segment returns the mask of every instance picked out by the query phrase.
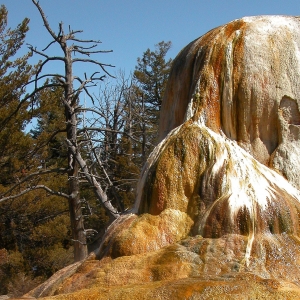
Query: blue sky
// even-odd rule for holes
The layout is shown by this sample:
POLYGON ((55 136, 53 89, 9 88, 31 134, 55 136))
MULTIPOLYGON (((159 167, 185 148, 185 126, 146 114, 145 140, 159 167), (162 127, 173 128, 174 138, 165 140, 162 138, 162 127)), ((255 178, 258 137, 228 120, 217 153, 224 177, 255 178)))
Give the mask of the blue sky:
MULTIPOLYGON (((126 0, 39 0, 54 30, 58 28, 58 22, 63 21, 66 26, 71 25, 72 29, 81 29, 85 32, 79 37, 98 39, 102 41, 101 50, 113 50, 113 54, 103 54, 97 57, 101 62, 112 64, 116 66, 115 70, 121 69, 125 70, 127 74, 134 69, 137 57, 140 57, 147 48, 153 49, 155 44, 163 40, 172 41, 173 45, 169 54, 173 59, 183 47, 209 30, 232 20, 246 16, 268 14, 300 15, 300 0, 289 1, 263 0, 242 1, 232 0, 223 1, 219 0, 207 1, 197 0, 126 0)), ((25 17, 30 18, 30 31, 27 36, 27 42, 39 48, 45 47, 50 40, 49 36, 42 25, 42 21, 36 8, 30 0, 2 0, 2 4, 6 6, 9 12, 9 26, 14 27, 25 17)))

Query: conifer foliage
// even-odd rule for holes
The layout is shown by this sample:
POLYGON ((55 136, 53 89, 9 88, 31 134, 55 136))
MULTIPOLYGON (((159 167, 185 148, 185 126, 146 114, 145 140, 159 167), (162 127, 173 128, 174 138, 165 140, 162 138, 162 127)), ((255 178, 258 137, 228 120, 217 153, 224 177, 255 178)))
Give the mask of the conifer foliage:
POLYGON ((28 137, 22 131, 30 119, 30 114, 28 111, 29 102, 25 100, 21 106, 19 100, 21 96, 24 96, 25 90, 24 86, 28 81, 30 77, 34 74, 35 69, 28 64, 28 60, 31 55, 30 52, 16 59, 14 57, 23 44, 28 27, 29 20, 25 19, 14 29, 7 28, 8 13, 3 4, 0 8, 0 150, 0 165, 1 171, 0 178, 2 185, 7 185, 15 180, 12 176, 13 170, 17 169, 20 173, 27 162, 25 154, 30 144, 28 137), (14 153, 13 157, 10 153, 14 153))
POLYGON ((163 41, 155 45, 155 51, 148 49, 144 52, 142 57, 137 59, 137 64, 134 72, 135 86, 135 90, 134 92, 138 100, 137 103, 139 103, 141 114, 141 121, 139 127, 141 143, 142 164, 144 164, 146 160, 153 148, 157 144, 158 134, 159 114, 167 82, 168 77, 172 63, 172 59, 166 59, 166 56, 172 45, 170 41, 167 42, 163 41))
MULTIPOLYGON (((5 197, 13 195, 11 188, 15 186, 15 194, 20 192, 23 188, 22 182, 27 175, 39 165, 36 155, 34 155, 35 143, 30 134, 24 132, 25 127, 36 114, 35 110, 32 105, 32 94, 26 91, 27 84, 32 76, 36 73, 38 66, 34 67, 29 64, 28 59, 32 56, 31 52, 19 57, 18 53, 24 43, 26 34, 29 29, 29 19, 24 19, 15 29, 7 28, 8 13, 5 7, 1 5, 0 12, 0 153, 0 192, 1 196, 0 205, 0 294, 10 293, 15 296, 20 296, 30 289, 57 270, 72 261, 72 247, 67 238, 70 229, 66 212, 68 208, 58 197, 46 196, 44 192, 39 191, 4 201, 5 197), (61 257, 60 261, 55 257, 60 251, 61 257), (48 249, 49 254, 45 255, 45 245, 48 249), (60 220, 55 221, 55 216, 59 216, 60 220), (60 231, 56 231, 60 222, 60 231)), ((24 189, 30 185, 34 184, 32 176, 24 189)))

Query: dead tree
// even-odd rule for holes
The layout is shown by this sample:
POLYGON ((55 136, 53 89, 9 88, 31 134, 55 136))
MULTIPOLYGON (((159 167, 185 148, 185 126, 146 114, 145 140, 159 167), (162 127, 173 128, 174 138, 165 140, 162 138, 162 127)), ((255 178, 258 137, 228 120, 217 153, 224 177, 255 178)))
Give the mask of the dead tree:
POLYGON ((90 172, 85 161, 82 157, 78 143, 77 135, 78 125, 78 117, 79 97, 80 93, 84 91, 93 101, 93 98, 89 91, 88 87, 103 79, 106 75, 110 75, 106 68, 111 66, 90 58, 92 54, 106 53, 111 51, 103 51, 96 48, 100 41, 78 39, 77 35, 83 31, 70 29, 65 33, 62 21, 59 25, 59 30, 57 34, 52 30, 38 1, 32 0, 32 1, 39 11, 46 29, 52 38, 52 40, 44 50, 40 51, 30 46, 31 51, 43 57, 43 61, 40 66, 34 80, 35 86, 35 91, 39 89, 39 83, 41 79, 50 76, 55 78, 55 84, 61 86, 64 91, 64 95, 62 99, 64 106, 64 110, 66 125, 66 142, 68 146, 68 167, 67 171, 68 177, 68 197, 70 217, 72 232, 72 237, 74 241, 74 253, 75 261, 84 259, 87 255, 86 237, 85 233, 81 207, 79 183, 79 170, 81 170, 88 181, 93 187, 96 195, 105 208, 111 219, 116 219, 119 215, 117 209, 112 206, 110 202, 98 181, 90 172), (92 64, 99 68, 105 74, 101 76, 99 71, 94 73, 89 77, 82 78, 74 76, 73 67, 74 63, 87 63, 92 64), (54 61, 61 61, 64 65, 64 74, 51 74, 41 75, 45 65, 54 61), (58 44, 63 52, 63 56, 49 56, 44 52, 54 44, 58 44), (77 81, 78 85, 76 88, 74 82, 77 81))
MULTIPOLYGON (((69 210, 72 233, 72 238, 74 242, 74 259, 77 261, 84 259, 87 255, 86 231, 84 227, 80 195, 79 178, 79 173, 83 174, 86 179, 93 188, 97 198, 102 204, 111 220, 116 219, 120 213, 111 203, 101 185, 90 171, 81 153, 78 138, 78 116, 80 109, 79 96, 84 91, 93 102, 93 97, 89 90, 90 86, 95 86, 98 82, 103 80, 106 75, 111 76, 107 69, 112 66, 90 58, 93 55, 110 52, 106 51, 98 50, 99 41, 93 40, 85 40, 76 37, 83 31, 79 30, 73 30, 69 27, 67 32, 65 32, 62 21, 59 25, 58 33, 55 33, 50 26, 38 0, 31 0, 37 8, 42 18, 45 28, 53 40, 41 51, 31 45, 29 47, 33 54, 37 54, 43 58, 34 77, 28 84, 34 84, 34 90, 22 100, 20 100, 20 105, 29 99, 34 102, 35 97, 38 97, 39 92, 45 89, 53 87, 59 87, 63 89, 63 94, 62 98, 66 127, 58 132, 66 132, 66 138, 68 162, 68 167, 64 168, 49 170, 38 170, 27 176, 10 188, 0 196, 0 202, 18 197, 35 189, 43 189, 52 194, 61 196, 67 199, 69 204, 69 210), (39 181, 34 179, 56 171, 60 173, 67 173, 68 181, 68 194, 53 190, 42 184, 38 184, 39 181), (89 76, 86 75, 82 78, 75 76, 73 72, 73 67, 75 63, 91 64, 100 69, 89 76), (54 61, 61 62, 64 67, 64 72, 53 74, 44 74, 44 67, 54 61), (54 44, 58 44, 62 52, 62 56, 49 56, 46 51, 54 44), (23 183, 23 189, 20 189, 23 183)), ((54 138, 55 134, 50 138, 54 138)))

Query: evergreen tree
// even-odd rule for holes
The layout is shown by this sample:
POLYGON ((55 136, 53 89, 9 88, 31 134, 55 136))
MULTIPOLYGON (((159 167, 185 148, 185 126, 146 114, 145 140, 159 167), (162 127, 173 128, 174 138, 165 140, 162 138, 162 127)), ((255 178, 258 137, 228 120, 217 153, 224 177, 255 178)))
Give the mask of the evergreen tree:
MULTIPOLYGON (((70 229, 69 224, 65 222, 68 218, 68 207, 59 197, 47 195, 46 191, 33 191, 35 192, 7 201, 0 201, 0 256, 2 252, 0 260, 0 294, 6 294, 18 286, 19 292, 18 296, 26 292, 41 281, 31 280, 31 276, 41 275, 44 279, 58 269, 71 262, 69 252, 72 248, 68 238, 70 229), (21 276, 25 276, 29 285, 21 287, 21 276), (41 253, 48 253, 48 256, 43 255, 43 261, 47 261, 47 266, 41 262, 41 253), (63 259, 58 260, 58 253, 62 254, 63 259), (52 254, 57 251, 56 255, 52 254)), ((29 133, 23 131, 32 118, 37 116, 36 104, 30 94, 26 94, 26 85, 31 77, 36 72, 36 68, 31 66, 28 61, 30 53, 18 57, 18 52, 23 45, 27 31, 29 22, 27 18, 14 29, 7 28, 8 13, 5 7, 1 5, 0 10, 0 166, 1 170, 0 177, 0 194, 6 193, 12 186, 16 186, 19 192, 22 186, 21 181, 35 168, 41 165, 41 159, 37 155, 36 142, 29 133)), ((56 186, 61 186, 61 179, 50 177, 42 179, 56 186)))
POLYGON ((65 63, 65 74, 40 75, 44 65, 53 59, 32 47, 32 51, 43 56, 45 60, 35 68, 28 65, 27 60, 30 54, 10 62, 9 58, 14 56, 22 45, 28 26, 27 18, 14 30, 5 30, 7 12, 3 6, 0 12, 1 26, 0 31, 2 62, 3 67, 0 73, 0 164, 2 170, 0 177, 0 229, 2 233, 0 240, 0 255, 7 257, 6 263, 0 265, 0 281, 5 277, 6 283, 1 292, 6 293, 10 286, 17 285, 18 278, 24 276, 40 276, 45 279, 58 269, 71 262, 70 255, 74 244, 76 261, 87 256, 87 241, 90 231, 85 229, 89 226, 96 228, 100 236, 108 220, 119 216, 122 211, 130 207, 134 202, 135 186, 139 173, 146 158, 156 142, 156 136, 159 111, 171 62, 164 59, 172 43, 160 42, 154 51, 147 50, 138 60, 133 79, 116 86, 115 90, 103 98, 100 105, 90 110, 99 117, 93 117, 89 125, 80 122, 80 113, 88 110, 79 105, 79 96, 81 91, 85 91, 90 97, 87 87, 88 83, 104 79, 96 73, 82 80, 73 76, 72 65, 73 61, 93 63, 99 66, 105 71, 105 65, 91 59, 79 58, 72 59, 72 53, 91 54, 102 52, 81 46, 76 46, 68 41, 81 41, 74 37, 78 31, 71 31, 65 34, 61 23, 58 35, 52 31, 37 1, 32 0, 41 13, 44 23, 53 40, 50 44, 58 42, 64 52, 64 56, 55 58, 65 63), (36 75, 34 82, 36 86, 34 92, 25 95, 25 87, 32 74, 36 75), (37 125, 29 134, 24 133, 24 128, 32 118, 37 118, 37 125), (49 78, 42 86, 38 86, 39 81, 49 78), (80 82, 78 86, 73 85, 75 78, 80 82), (106 208, 100 210, 99 201, 106 208), (8 278, 16 278, 15 282, 9 282, 8 278), (69 215, 71 219, 71 225, 66 221, 69 215), (60 196, 66 197, 67 201, 61 201, 60 196), (95 194, 91 193, 90 186, 94 189, 95 194))
POLYGON ((151 51, 149 48, 144 52, 142 57, 137 59, 137 64, 134 72, 134 76, 137 81, 137 85, 140 89, 144 96, 144 101, 147 108, 155 111, 159 111, 160 109, 164 93, 172 62, 172 59, 166 60, 166 56, 171 47, 172 43, 170 41, 166 42, 162 41, 155 45, 155 50, 151 51))
MULTIPOLYGON (((61 168, 63 167, 67 168, 67 147, 65 141, 65 134, 66 130, 64 114, 64 107, 61 98, 63 94, 63 90, 58 86, 53 86, 41 90, 36 98, 35 104, 37 108, 35 113, 36 117, 36 125, 29 131, 34 141, 34 146, 32 150, 32 156, 39 160, 40 167, 46 168, 53 167, 61 168)), ((47 81, 44 85, 48 85, 47 81)))
POLYGON ((30 111, 30 101, 25 101, 20 104, 19 98, 27 92, 24 87, 36 69, 28 64, 29 53, 19 58, 15 58, 18 51, 23 45, 28 26, 29 20, 25 19, 14 29, 7 28, 7 24, 8 12, 3 4, 0 8, 0 166, 1 170, 0 179, 0 185, 6 186, 16 180, 16 171, 21 175, 23 170, 27 168, 30 163, 26 155, 30 148, 30 137, 22 132, 30 120, 31 116, 30 111))
POLYGON ((167 53, 171 47, 171 42, 165 42, 163 41, 155 45, 155 51, 148 49, 144 52, 142 57, 137 59, 137 64, 134 73, 134 84, 132 88, 132 99, 134 99, 132 106, 137 120, 135 123, 135 131, 139 134, 140 146, 137 145, 140 150, 141 156, 141 164, 144 164, 148 156, 157 142, 158 134, 159 113, 170 70, 172 63, 172 59, 166 59, 167 53))

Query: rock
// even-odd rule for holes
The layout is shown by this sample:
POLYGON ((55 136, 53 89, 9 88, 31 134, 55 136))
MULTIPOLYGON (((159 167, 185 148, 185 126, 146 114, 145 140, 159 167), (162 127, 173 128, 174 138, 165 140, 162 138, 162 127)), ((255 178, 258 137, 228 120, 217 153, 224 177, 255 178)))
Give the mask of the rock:
POLYGON ((110 226, 99 249, 85 261, 61 273, 33 291, 29 295, 36 297, 56 295, 55 299, 281 299, 300 299, 300 183, 298 175, 300 171, 299 139, 300 131, 300 83, 298 79, 300 72, 300 25, 298 17, 264 16, 243 18, 212 30, 183 49, 174 61, 161 112, 160 135, 161 141, 150 156, 143 170, 139 183, 136 203, 130 214, 124 215, 110 226))
MULTIPOLYGON (((145 253, 157 250, 163 247, 174 243, 186 237, 190 231, 193 224, 192 220, 188 215, 188 214, 179 210, 169 209, 165 209, 159 215, 143 214, 139 217, 135 217, 130 216, 125 219, 120 226, 116 227, 116 229, 112 231, 113 235, 106 236, 103 242, 102 249, 108 248, 109 251, 105 253, 113 258, 123 256, 145 253)), ((100 249, 98 254, 103 255, 102 251, 100 249)))
POLYGON ((74 275, 60 283, 50 295, 56 295, 42 299, 88 299, 92 300, 109 299, 197 299, 299 299, 300 291, 297 285, 299 278, 298 266, 296 262, 299 258, 299 242, 286 235, 277 236, 279 243, 287 246, 282 248, 263 238, 255 239, 250 267, 246 267, 243 261, 247 246, 247 237, 240 235, 227 235, 218 239, 204 238, 200 236, 191 237, 158 250, 136 255, 119 257, 115 259, 108 257, 98 260, 88 260, 82 263, 74 275), (279 258, 282 263, 277 268, 279 258), (263 256, 259 255, 263 252, 263 256))

